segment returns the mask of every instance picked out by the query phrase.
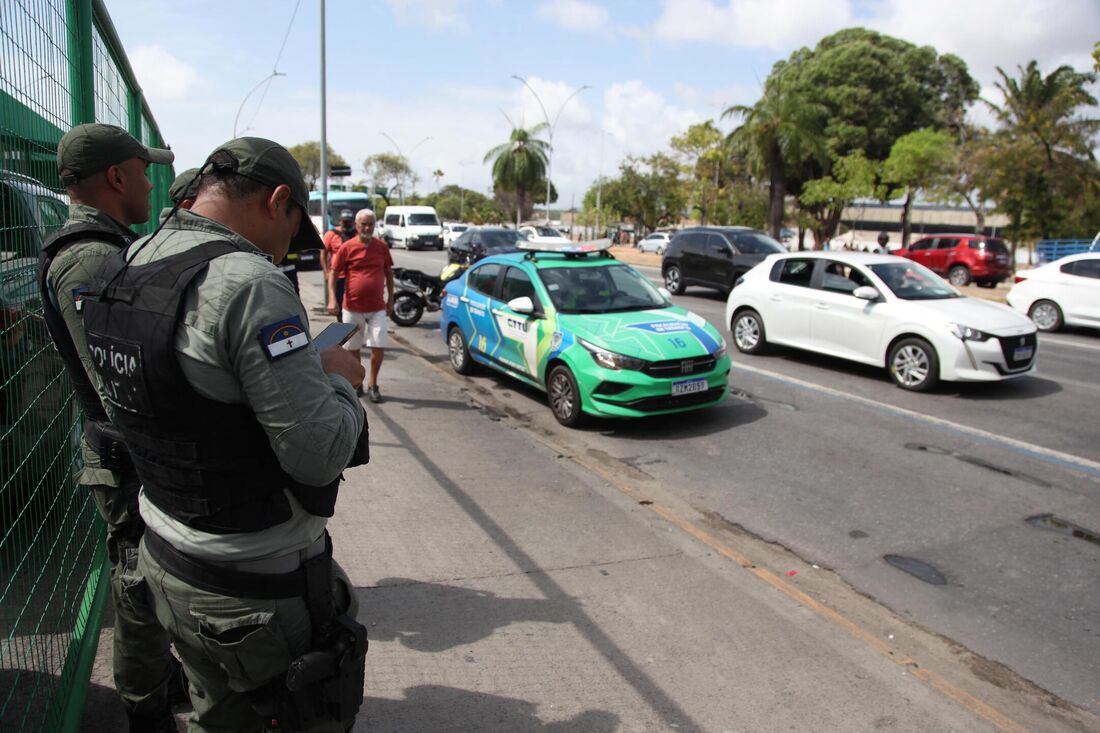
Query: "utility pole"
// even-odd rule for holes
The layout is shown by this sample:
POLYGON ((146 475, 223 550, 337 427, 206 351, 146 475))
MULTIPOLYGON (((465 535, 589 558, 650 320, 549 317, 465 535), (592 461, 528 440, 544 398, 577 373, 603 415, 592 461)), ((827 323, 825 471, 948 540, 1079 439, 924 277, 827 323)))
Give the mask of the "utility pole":
POLYGON ((599 239, 601 232, 600 228, 603 169, 604 139, 606 132, 601 129, 600 149, 597 188, 596 211, 596 230, 594 239, 599 239))
POLYGON ((326 77, 325 0, 320 0, 320 84, 321 106, 320 157, 321 203, 321 229, 328 229, 328 177, 327 136, 326 101, 326 77))

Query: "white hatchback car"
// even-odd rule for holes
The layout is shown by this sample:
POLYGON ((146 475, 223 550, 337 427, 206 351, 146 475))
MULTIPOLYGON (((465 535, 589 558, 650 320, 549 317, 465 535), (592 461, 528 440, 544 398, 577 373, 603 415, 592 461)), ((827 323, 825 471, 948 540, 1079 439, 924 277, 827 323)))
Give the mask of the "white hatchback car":
POLYGON ((772 255, 744 275, 729 295, 725 314, 736 346, 742 353, 759 354, 769 343, 782 344, 886 368, 897 386, 912 391, 927 391, 939 381, 997 381, 1034 372, 1038 332, 1030 320, 1001 304, 964 296, 931 271, 915 262, 890 255, 830 252, 799 252, 772 255))
POLYGON ((1028 314, 1040 331, 1057 331, 1064 325, 1100 328, 1100 252, 1091 252, 1062 258, 1029 271, 1017 272, 1016 283, 1007 295, 1008 304, 1019 312, 1028 314))
POLYGON ((661 256, 667 247, 671 237, 670 233, 666 232, 653 232, 638 243, 638 249, 642 252, 653 252, 661 256))

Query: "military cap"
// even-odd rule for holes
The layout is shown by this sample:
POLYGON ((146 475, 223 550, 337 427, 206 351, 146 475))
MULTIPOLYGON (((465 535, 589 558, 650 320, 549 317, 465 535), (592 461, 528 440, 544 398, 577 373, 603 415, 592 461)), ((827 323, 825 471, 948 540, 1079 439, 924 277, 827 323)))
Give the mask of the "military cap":
POLYGON ((253 137, 241 137, 230 141, 218 147, 208 158, 203 168, 203 173, 228 171, 274 188, 280 185, 289 186, 291 200, 302 209, 302 217, 298 230, 290 244, 290 252, 323 248, 323 243, 317 230, 308 215, 308 190, 299 165, 286 148, 271 140, 253 137))
POLYGON ((148 163, 171 164, 174 160, 174 152, 166 149, 150 148, 142 144, 125 130, 117 126, 99 123, 77 125, 62 137, 57 150, 57 164, 59 175, 63 172, 62 183, 68 186, 95 173, 133 158, 138 158, 148 163))
POLYGON ((194 199, 200 182, 200 171, 197 167, 186 170, 175 178, 169 188, 169 198, 175 204, 179 204, 185 199, 194 199))

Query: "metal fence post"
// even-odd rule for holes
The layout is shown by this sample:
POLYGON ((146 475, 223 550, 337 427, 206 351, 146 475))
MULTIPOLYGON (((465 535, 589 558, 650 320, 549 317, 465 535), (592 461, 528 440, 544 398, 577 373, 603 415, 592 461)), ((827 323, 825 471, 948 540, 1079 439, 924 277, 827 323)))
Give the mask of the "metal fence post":
POLYGON ((72 114, 71 125, 94 122, 95 118, 92 33, 93 23, 92 0, 67 0, 66 6, 68 33, 69 87, 72 103, 72 114))

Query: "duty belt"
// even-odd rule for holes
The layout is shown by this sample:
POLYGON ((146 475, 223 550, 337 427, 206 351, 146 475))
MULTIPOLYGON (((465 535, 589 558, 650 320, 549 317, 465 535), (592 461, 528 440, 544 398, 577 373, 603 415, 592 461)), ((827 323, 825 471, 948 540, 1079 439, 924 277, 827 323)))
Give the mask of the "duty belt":
POLYGON ((174 575, 203 590, 216 594, 271 599, 301 597, 306 586, 306 574, 302 567, 305 561, 323 554, 331 555, 331 542, 327 531, 311 545, 303 550, 274 558, 261 560, 234 562, 200 560, 181 552, 147 527, 144 534, 144 546, 153 559, 174 575))

